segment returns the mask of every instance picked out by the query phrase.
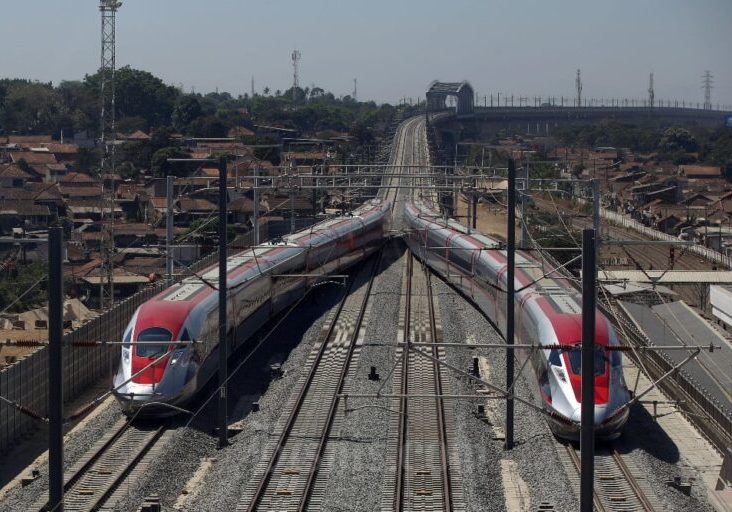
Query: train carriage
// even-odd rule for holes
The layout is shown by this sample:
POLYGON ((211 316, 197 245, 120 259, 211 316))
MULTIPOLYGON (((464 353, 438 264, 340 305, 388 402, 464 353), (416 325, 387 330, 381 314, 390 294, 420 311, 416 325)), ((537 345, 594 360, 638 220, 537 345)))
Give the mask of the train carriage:
MULTIPOLYGON (((581 295, 562 279, 545 275, 545 268, 527 253, 517 252, 515 274, 515 311, 517 342, 521 344, 568 345, 578 348, 560 351, 553 349, 520 351, 523 358, 529 357, 542 407, 548 412, 550 427, 557 436, 569 439, 578 439, 581 414, 581 353, 580 348, 582 332, 581 295)), ((407 237, 408 245, 417 255, 476 304, 501 332, 506 333, 506 308, 507 257, 497 241, 478 234, 467 234, 466 229, 453 220, 443 220, 420 201, 416 200, 406 205, 405 213, 409 229, 407 237)), ((593 371, 595 386, 595 417, 596 433, 599 438, 612 439, 619 436, 628 416, 627 408, 622 407, 630 398, 623 378, 621 353, 597 349, 593 371)), ((616 333, 605 317, 598 311, 595 343, 600 347, 619 345, 616 333)))
MULTIPOLYGON (((218 365, 218 292, 214 289, 218 278, 218 267, 214 266, 164 290, 138 308, 124 332, 119 367, 114 379, 115 394, 125 412, 165 415, 176 411, 170 406, 183 406, 212 376, 218 365)), ((350 214, 325 221, 260 248, 246 250, 227 259, 227 283, 228 291, 227 312, 230 328, 228 339, 230 353, 246 341, 247 337, 275 315, 298 299, 319 276, 342 270, 372 254, 382 243, 389 221, 389 203, 373 199, 350 214)))

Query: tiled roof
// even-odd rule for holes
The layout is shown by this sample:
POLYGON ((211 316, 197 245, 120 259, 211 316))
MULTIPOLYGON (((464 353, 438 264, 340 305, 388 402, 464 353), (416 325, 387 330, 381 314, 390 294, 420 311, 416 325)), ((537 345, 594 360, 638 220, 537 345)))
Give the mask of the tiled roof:
POLYGON ((30 178, 30 175, 15 164, 0 164, 0 178, 11 178, 26 179, 30 178))
POLYGON ((177 202, 181 211, 201 211, 208 212, 215 211, 218 209, 217 205, 206 199, 196 198, 180 198, 177 202))
POLYGON ((9 144, 33 143, 37 144, 44 143, 49 143, 53 142, 52 135, 10 135, 6 137, 9 144))
POLYGON ((72 172, 61 178, 60 178, 59 182, 63 184, 74 183, 98 183, 98 181, 89 175, 84 173, 78 172, 72 172))
POLYGON ((10 215, 33 216, 49 216, 50 214, 48 207, 43 205, 38 205, 30 201, 22 200, 4 200, 0 202, 0 215, 10 215))
POLYGON ((23 160, 30 165, 54 164, 58 163, 54 154, 50 153, 22 152, 10 152, 10 157, 13 163, 17 163, 21 160, 23 160))
POLYGON ((101 197, 103 193, 103 190, 101 186, 85 186, 75 187, 62 187, 61 192, 63 196, 71 198, 83 198, 87 197, 92 198, 97 197, 101 197))

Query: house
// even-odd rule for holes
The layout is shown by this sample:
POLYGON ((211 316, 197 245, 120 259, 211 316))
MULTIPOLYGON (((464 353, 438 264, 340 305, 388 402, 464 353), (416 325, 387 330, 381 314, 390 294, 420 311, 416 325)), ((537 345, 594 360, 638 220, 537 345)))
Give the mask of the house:
POLYGON ((47 206, 36 204, 34 202, 26 200, 0 200, 0 222, 3 232, 9 233, 12 228, 19 227, 47 227, 54 218, 47 206))
POLYGON ((18 164, 21 160, 32 166, 37 165, 57 164, 58 162, 54 154, 47 152, 15 151, 8 153, 12 163, 18 164))
MULTIPOLYGON (((244 224, 248 224, 254 211, 254 204, 253 200, 245 196, 241 196, 229 202, 227 206, 230 213, 234 218, 232 222, 244 224)), ((260 207, 260 212, 264 209, 260 207)))
POLYGON ((180 213, 176 215, 175 219, 177 224, 188 224, 198 219, 206 218, 215 214, 218 210, 218 206, 207 199, 198 198, 182 197, 175 201, 176 209, 180 213))
POLYGON ((57 183, 68 175, 69 171, 65 164, 61 163, 57 164, 48 164, 38 167, 38 172, 41 172, 43 176, 43 181, 50 183, 57 183))
POLYGON ((674 234, 675 227, 682 222, 682 219, 673 214, 664 217, 658 220, 655 225, 656 229, 665 233, 670 234, 674 234))
POLYGON ((689 179, 718 179, 723 177, 721 167, 715 166, 691 165, 681 165, 679 168, 678 174, 689 179))
POLYGON ((16 164, 0 164, 0 187, 21 187, 31 178, 30 174, 24 171, 16 164))
POLYGON ((88 187, 96 185, 99 185, 99 181, 87 174, 79 172, 71 172, 59 179, 58 182, 62 188, 79 187, 88 187))

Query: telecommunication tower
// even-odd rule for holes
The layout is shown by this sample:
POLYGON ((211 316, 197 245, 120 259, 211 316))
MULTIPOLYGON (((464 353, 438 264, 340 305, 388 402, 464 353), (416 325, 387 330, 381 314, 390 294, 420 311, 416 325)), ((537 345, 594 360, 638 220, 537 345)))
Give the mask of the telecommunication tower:
POLYGON ((101 110, 100 115, 100 146, 101 152, 100 173, 103 189, 101 211, 101 216, 103 227, 101 249, 103 265, 103 271, 100 277, 100 309, 104 309, 108 298, 110 308, 114 301, 113 263, 114 243, 114 214, 115 206, 114 195, 115 149, 116 136, 115 123, 115 80, 116 58, 116 12, 123 4, 117 0, 100 0, 99 9, 101 13, 101 46, 100 93, 101 110))
POLYGON ((251 97, 253 98, 255 95, 255 87, 254 76, 252 76, 251 79, 251 97))
POLYGON ((292 52, 291 57, 293 65, 293 81, 292 98, 294 102, 297 98, 297 91, 299 88, 299 62, 301 59, 301 53, 296 49, 292 52))
POLYGON ((711 91, 713 87, 713 77, 710 71, 707 70, 702 77, 702 87, 704 90, 704 110, 712 110, 711 95, 711 91))
POLYGON ((580 69, 577 69, 576 77, 576 81, 577 103, 577 107, 581 107, 582 90, 582 86, 581 75, 580 69))
POLYGON ((654 107, 655 96, 654 83, 654 76, 653 72, 651 72, 649 78, 649 86, 648 90, 649 98, 648 102, 650 108, 654 107))
POLYGON ((357 87, 357 78, 354 78, 353 80, 354 86, 353 90, 352 97, 354 101, 357 101, 358 88, 357 87))

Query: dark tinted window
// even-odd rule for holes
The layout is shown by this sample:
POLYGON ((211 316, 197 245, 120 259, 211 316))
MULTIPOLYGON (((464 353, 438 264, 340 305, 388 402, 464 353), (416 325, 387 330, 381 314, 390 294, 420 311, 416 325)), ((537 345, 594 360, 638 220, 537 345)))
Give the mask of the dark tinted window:
POLYGON ((550 352, 549 361, 552 365, 560 367, 562 366, 562 364, 559 352, 556 350, 552 349, 550 352))
POLYGON ((132 334, 132 329, 130 329, 125 335, 123 339, 123 347, 125 348, 129 348, 132 334))
MULTIPOLYGON (((572 372, 577 375, 582 375, 582 352, 579 350, 571 350, 567 352, 569 359, 572 372)), ((597 376, 605 374, 605 361, 606 363, 605 355, 603 350, 595 350, 594 357, 594 375, 597 376)))
MULTIPOLYGON (((142 331, 137 337, 137 341, 152 342, 170 342, 172 339, 172 334, 164 328, 153 327, 142 331)), ((136 354, 139 356, 149 358, 154 358, 162 356, 168 350, 168 343, 155 344, 145 343, 145 344, 136 344, 136 354)))

